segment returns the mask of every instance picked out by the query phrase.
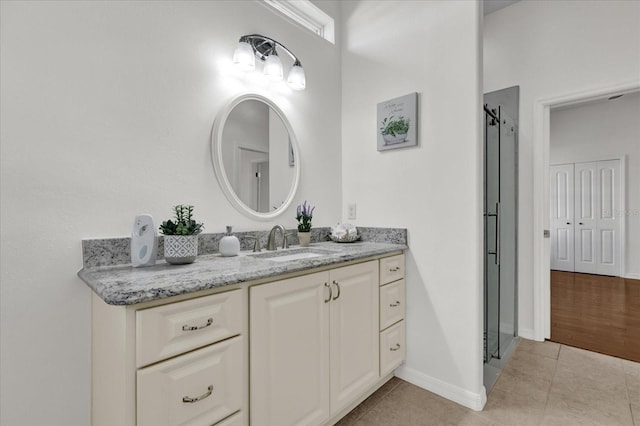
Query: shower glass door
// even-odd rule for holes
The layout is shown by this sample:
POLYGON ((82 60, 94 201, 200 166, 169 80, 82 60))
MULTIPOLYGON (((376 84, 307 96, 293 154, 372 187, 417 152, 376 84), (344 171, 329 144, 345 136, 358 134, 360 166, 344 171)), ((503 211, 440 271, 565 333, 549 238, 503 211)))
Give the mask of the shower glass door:
POLYGON ((484 210, 484 359, 486 363, 494 358, 501 359, 516 334, 516 244, 517 214, 517 149, 515 125, 512 119, 498 106, 485 105, 485 144, 484 185, 485 189, 484 210))
POLYGON ((485 112, 485 145, 484 186, 485 190, 484 205, 484 264, 485 268, 484 285, 485 310, 484 321, 484 361, 488 362, 494 354, 498 353, 499 349, 500 312, 500 278, 498 226, 499 220, 498 214, 500 195, 500 131, 499 118, 496 109, 487 106, 489 110, 485 112))

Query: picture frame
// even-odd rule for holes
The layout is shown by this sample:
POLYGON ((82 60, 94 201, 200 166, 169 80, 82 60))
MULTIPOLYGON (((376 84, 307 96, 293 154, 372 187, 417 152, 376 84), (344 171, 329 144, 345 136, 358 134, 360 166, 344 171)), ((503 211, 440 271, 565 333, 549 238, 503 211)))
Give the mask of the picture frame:
POLYGON ((418 145, 418 134, 417 130, 418 124, 418 93, 414 92, 409 94, 388 100, 377 104, 377 150, 382 151, 408 147, 418 145))

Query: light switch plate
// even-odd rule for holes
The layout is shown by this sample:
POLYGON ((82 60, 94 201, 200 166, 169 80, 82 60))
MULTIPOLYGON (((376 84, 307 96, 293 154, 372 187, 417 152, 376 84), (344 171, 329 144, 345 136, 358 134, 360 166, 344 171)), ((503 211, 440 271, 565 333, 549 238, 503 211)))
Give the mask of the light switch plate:
POLYGON ((349 203, 348 205, 348 209, 347 218, 350 220, 355 220, 356 218, 356 203, 349 203))

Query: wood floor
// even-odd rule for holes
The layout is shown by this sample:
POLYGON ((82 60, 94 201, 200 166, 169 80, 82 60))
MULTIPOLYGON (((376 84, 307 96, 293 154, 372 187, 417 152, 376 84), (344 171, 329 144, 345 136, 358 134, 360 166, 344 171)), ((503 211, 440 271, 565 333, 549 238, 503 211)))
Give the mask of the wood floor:
POLYGON ((640 280, 557 271, 551 271, 551 340, 563 344, 639 362, 640 362, 640 280))

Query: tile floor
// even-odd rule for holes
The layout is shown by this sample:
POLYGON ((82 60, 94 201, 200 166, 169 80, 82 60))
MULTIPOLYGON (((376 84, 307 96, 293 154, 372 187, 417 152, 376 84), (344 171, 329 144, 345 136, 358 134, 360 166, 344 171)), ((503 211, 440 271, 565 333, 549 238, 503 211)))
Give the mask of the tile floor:
POLYGON ((522 339, 488 396, 487 404, 482 412, 473 411, 395 377, 342 419, 336 426, 373 426, 481 425, 524 426, 529 425, 588 426, 592 425, 611 426, 617 425, 640 426, 640 363, 628 361, 551 342, 541 343, 522 339))

